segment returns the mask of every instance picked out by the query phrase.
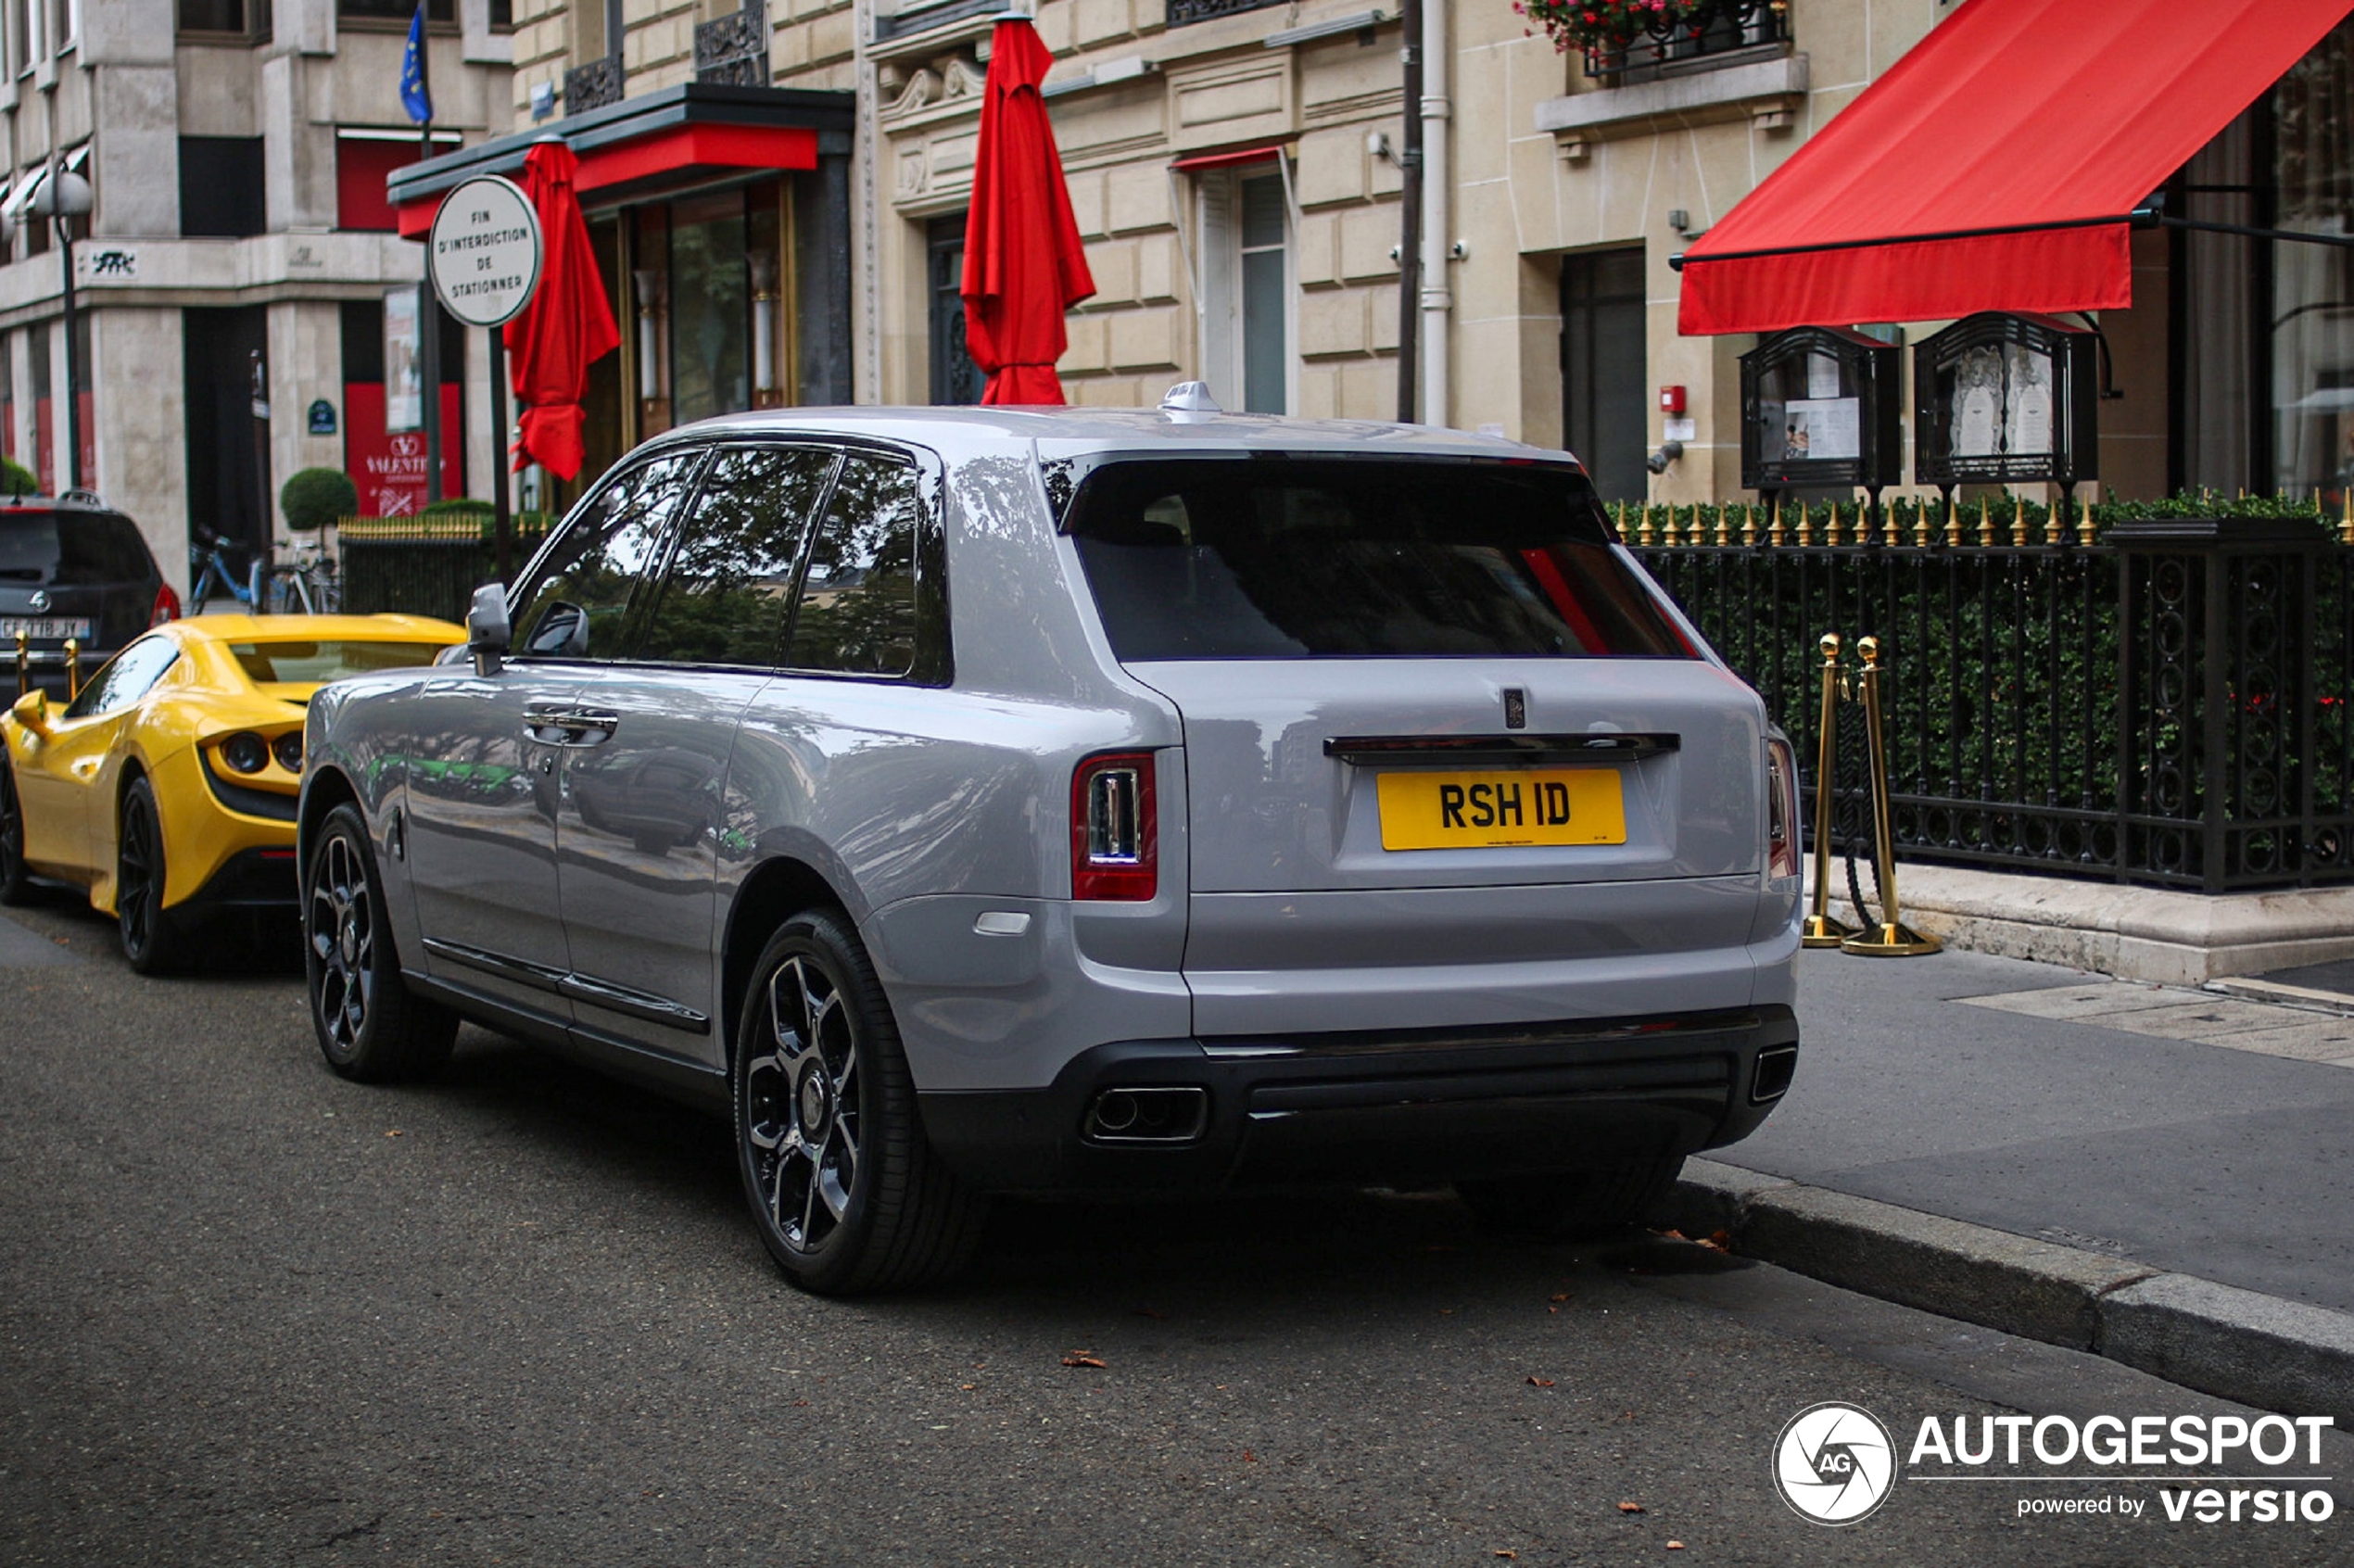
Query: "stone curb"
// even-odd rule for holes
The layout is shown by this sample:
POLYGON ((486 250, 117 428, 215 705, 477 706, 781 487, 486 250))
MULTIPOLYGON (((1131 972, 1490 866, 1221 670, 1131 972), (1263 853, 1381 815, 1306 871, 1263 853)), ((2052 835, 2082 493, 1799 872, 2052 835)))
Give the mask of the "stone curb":
POLYGON ((2286 1414, 2354 1415, 2354 1316, 1701 1159, 1692 1159, 1663 1208, 1662 1218, 1690 1237, 1728 1233, 1731 1250, 1839 1286, 2024 1337, 2097 1354, 2205 1393, 2286 1414))

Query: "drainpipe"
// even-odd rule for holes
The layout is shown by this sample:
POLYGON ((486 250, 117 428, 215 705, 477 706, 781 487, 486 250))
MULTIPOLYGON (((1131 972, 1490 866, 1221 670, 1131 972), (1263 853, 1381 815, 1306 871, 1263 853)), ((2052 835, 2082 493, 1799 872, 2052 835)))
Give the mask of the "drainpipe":
POLYGON ((1420 278, 1422 412, 1424 423, 1444 427, 1453 423, 1449 389, 1449 324, 1451 307, 1451 177, 1449 151, 1451 64, 1449 21, 1451 0, 1427 0, 1422 8, 1423 91, 1419 106, 1422 138, 1421 183, 1423 261, 1420 278))

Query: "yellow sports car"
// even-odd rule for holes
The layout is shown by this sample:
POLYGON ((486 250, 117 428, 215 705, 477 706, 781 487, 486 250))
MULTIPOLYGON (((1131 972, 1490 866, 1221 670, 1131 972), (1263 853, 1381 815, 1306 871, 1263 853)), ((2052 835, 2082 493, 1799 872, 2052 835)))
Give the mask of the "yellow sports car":
POLYGON ((458 625, 412 615, 327 616, 220 614, 167 622, 125 647, 61 707, 38 689, 21 695, 0 723, 0 904, 24 902, 36 877, 87 889, 92 906, 117 916, 122 948, 133 967, 143 973, 172 968, 218 914, 296 910, 296 824, 307 702, 320 686, 343 675, 424 664, 466 636, 458 625))

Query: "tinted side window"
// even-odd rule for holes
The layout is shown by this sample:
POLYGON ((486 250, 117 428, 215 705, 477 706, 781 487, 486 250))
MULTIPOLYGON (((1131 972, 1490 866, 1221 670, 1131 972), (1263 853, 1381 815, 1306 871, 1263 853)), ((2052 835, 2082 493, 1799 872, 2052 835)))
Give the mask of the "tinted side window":
POLYGON ((882 675, 905 675, 914 662, 917 618, 915 556, 919 508, 917 470, 908 462, 863 455, 847 456, 811 544, 808 565, 795 614, 787 664, 794 669, 882 675))
POLYGON ((103 667, 84 687, 67 711, 68 718, 82 718, 115 713, 143 697, 179 657, 176 644, 165 637, 149 637, 133 643, 103 667))
POLYGON ((818 449, 722 449, 714 457, 652 613, 638 658, 644 661, 766 667, 775 662, 803 537, 835 463, 835 454, 818 449))
POLYGON ((513 648, 518 656, 607 660, 629 658, 639 642, 651 593, 650 577, 668 525, 690 492, 704 455, 701 450, 665 455, 624 473, 575 518, 521 599, 513 621, 518 632, 513 648))

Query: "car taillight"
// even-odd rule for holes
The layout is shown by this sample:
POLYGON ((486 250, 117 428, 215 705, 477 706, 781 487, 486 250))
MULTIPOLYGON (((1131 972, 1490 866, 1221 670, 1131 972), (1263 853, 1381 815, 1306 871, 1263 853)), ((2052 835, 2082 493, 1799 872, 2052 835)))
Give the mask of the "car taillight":
POLYGON ((160 587, 151 608, 150 628, 179 618, 182 613, 181 601, 170 584, 166 583, 160 587))
POLYGON ((1798 781, 1794 754, 1787 740, 1769 738, 1767 766, 1768 816, 1767 822, 1767 874, 1771 879, 1796 878, 1800 873, 1798 781))
POLYGON ((1149 901, 1157 891, 1157 826, 1153 753, 1141 752, 1099 754, 1083 760, 1074 771, 1071 798, 1072 897, 1081 900, 1149 901))

